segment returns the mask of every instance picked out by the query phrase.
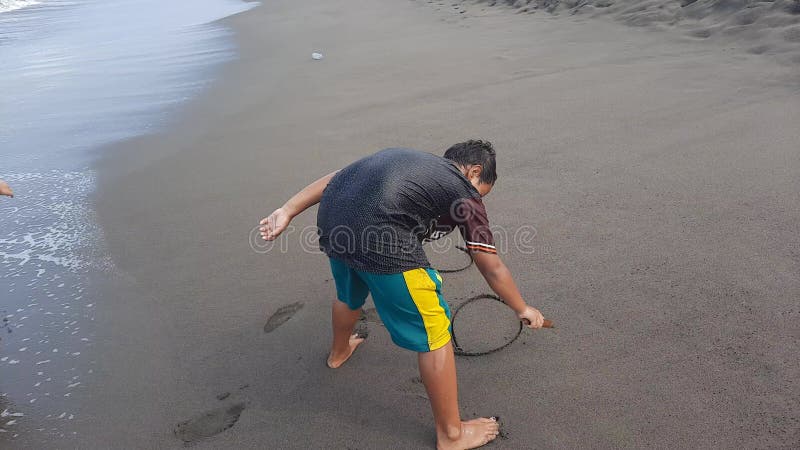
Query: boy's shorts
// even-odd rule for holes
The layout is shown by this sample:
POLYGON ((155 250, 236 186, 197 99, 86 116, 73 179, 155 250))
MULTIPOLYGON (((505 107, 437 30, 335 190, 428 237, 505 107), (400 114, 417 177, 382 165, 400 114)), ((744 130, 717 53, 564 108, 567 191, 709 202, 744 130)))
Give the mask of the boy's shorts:
POLYGON ((436 270, 429 268, 418 268, 395 274, 377 274, 360 271, 351 268, 339 260, 330 257, 330 264, 336 286, 338 299, 348 305, 351 310, 357 310, 363 306, 367 297, 371 293, 376 309, 383 323, 388 330, 394 343, 401 347, 417 352, 428 352, 443 347, 451 340, 451 317, 450 310, 441 293, 441 278, 436 270))

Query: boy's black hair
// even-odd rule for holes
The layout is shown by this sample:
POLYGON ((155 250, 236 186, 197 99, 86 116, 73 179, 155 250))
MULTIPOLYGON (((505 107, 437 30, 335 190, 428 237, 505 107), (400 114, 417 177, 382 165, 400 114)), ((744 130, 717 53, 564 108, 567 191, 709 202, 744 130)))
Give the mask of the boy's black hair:
POLYGON ((444 154, 444 158, 448 159, 463 167, 474 165, 482 165, 482 171, 479 178, 481 183, 494 184, 497 178, 495 158, 496 154, 492 145, 489 141, 475 140, 468 140, 468 141, 456 144, 450 147, 444 154))

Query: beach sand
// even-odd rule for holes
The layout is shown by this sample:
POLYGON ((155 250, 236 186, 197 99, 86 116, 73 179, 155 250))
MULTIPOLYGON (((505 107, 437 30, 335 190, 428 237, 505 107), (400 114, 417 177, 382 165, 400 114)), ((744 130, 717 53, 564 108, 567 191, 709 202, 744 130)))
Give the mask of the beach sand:
MULTIPOLYGON (((513 14, 507 9, 471 5, 472 15, 423 1, 343 0, 310 3, 278 0, 227 20, 236 30, 242 55, 168 132, 129 141, 103 154, 95 203, 118 273, 104 280, 105 303, 97 307, 98 381, 74 438, 88 448, 180 448, 184 439, 199 448, 430 448, 435 444, 432 417, 416 370, 416 354, 394 347, 385 330, 373 321, 367 343, 338 371, 324 367, 330 339, 329 308, 335 292, 325 257, 300 240, 314 235, 315 210, 298 217, 285 250, 255 251, 250 244, 255 224, 307 183, 362 156, 388 146, 407 146, 440 153, 451 144, 471 138, 491 139, 498 151, 499 181, 486 202, 492 224, 507 230, 505 259, 527 300, 556 322, 557 330, 529 332, 501 353, 458 361, 462 416, 500 415, 505 433, 495 448, 742 447, 791 446, 800 442, 800 364, 797 360, 800 317, 800 160, 798 156, 800 99, 796 68, 720 43, 686 39, 681 33, 656 32, 583 17, 513 14), (514 250, 514 231, 533 226, 533 253, 514 250), (311 52, 320 50, 325 59, 312 61, 311 52)), ((474 268, 444 277, 445 297, 454 304, 489 289, 474 268)), ((509 324, 487 322, 474 336, 491 340, 509 324)))
POLYGON ((436 8, 456 8, 459 14, 481 14, 487 5, 507 8, 515 13, 532 14, 574 15, 593 18, 606 17, 633 26, 682 34, 692 40, 709 40, 721 45, 741 49, 749 53, 769 55, 782 64, 800 64, 800 0, 558 0, 472 0, 453 2, 436 0, 431 2, 436 8))

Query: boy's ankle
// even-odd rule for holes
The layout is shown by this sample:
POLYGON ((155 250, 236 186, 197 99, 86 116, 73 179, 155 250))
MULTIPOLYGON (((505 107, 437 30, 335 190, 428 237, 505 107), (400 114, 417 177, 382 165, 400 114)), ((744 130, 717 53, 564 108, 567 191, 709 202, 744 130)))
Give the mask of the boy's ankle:
POLYGON ((444 430, 440 430, 438 434, 439 439, 441 439, 453 442, 458 440, 462 434, 462 430, 460 422, 457 426, 447 426, 444 430))

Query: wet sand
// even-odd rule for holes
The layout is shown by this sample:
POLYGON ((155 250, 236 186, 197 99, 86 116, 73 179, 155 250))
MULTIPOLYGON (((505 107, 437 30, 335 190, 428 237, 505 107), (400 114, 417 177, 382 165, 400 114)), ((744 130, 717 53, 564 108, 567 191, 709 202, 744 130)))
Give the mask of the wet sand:
MULTIPOLYGON (((186 440, 201 448, 422 448, 434 445, 432 419, 412 353, 396 348, 373 319, 367 343, 338 371, 324 365, 329 343, 329 305, 335 293, 325 258, 301 244, 302 229, 315 223, 314 210, 297 218, 285 251, 256 252, 250 247, 251 231, 258 220, 311 180, 379 148, 402 145, 437 152, 468 137, 490 139, 498 150, 500 181, 486 201, 492 223, 513 231, 526 224, 536 229, 533 254, 510 250, 503 256, 528 300, 556 322, 558 330, 527 333, 503 352, 458 362, 463 417, 500 415, 505 432, 496 448, 718 447, 792 446, 800 440, 800 364, 798 360, 800 272, 799 128, 800 100, 796 68, 712 42, 688 42, 683 36, 650 32, 602 20, 514 14, 497 7, 466 15, 418 1, 337 0, 315 4, 278 0, 227 21, 236 29, 242 58, 225 69, 220 81, 169 132, 127 142, 98 164, 99 187, 95 202, 118 272, 104 280, 107 302, 97 306, 98 380, 78 437, 87 448, 180 448, 186 440), (317 49, 326 56, 319 62, 309 57, 317 49)), ((445 295, 453 304, 488 289, 474 268, 445 276, 445 295)), ((492 323, 473 331, 495 340, 492 323)))

